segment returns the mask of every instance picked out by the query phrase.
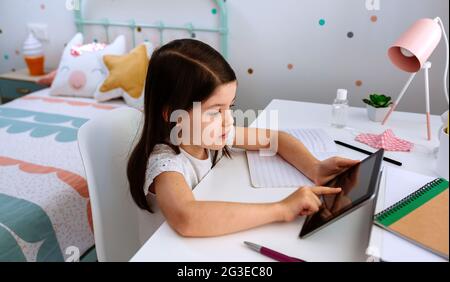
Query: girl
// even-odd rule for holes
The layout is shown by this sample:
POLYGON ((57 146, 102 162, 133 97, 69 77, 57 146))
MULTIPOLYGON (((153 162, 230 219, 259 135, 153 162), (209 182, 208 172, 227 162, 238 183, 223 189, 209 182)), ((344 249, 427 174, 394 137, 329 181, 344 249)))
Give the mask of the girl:
POLYGON ((157 204, 171 227, 182 236, 198 237, 223 235, 274 222, 286 222, 294 220, 298 216, 309 215, 318 211, 321 204, 319 195, 340 193, 341 188, 313 187, 302 187, 280 202, 260 204, 203 201, 195 200, 192 190, 223 155, 230 157, 229 146, 249 150, 260 150, 273 147, 273 142, 277 143, 279 155, 312 180, 317 185, 322 185, 344 170, 360 162, 336 157, 320 162, 295 138, 287 133, 263 129, 234 127, 230 109, 235 101, 237 84, 235 73, 222 56, 211 47, 197 40, 184 39, 173 41, 155 51, 151 57, 146 80, 144 111, 145 119, 141 136, 129 159, 127 171, 132 197, 139 207, 152 212, 150 197, 156 195, 157 204), (251 136, 272 136, 268 142, 261 142, 259 138, 251 138, 251 136), (171 114, 178 111, 185 111, 185 115, 181 120, 171 114), (196 138, 196 129, 201 132, 201 138, 196 138))

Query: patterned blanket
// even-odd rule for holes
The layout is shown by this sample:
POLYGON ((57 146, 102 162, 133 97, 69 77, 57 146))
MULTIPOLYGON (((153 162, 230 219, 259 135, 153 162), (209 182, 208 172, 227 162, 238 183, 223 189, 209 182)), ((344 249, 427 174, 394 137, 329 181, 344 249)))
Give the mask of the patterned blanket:
POLYGON ((47 88, 0 106, 0 261, 59 261, 76 260, 94 245, 93 229, 87 184, 77 141, 77 133, 79 128, 90 119, 115 108, 125 105, 120 101, 99 104, 92 99, 79 98, 49 97, 47 88))

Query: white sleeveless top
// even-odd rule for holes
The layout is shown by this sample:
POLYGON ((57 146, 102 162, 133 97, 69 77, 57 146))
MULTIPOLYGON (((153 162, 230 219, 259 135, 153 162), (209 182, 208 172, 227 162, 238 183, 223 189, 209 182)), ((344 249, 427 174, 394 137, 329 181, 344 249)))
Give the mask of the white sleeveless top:
MULTIPOLYGON (((155 178, 160 174, 164 172, 178 172, 182 174, 190 188, 193 189, 206 175, 211 170, 214 153, 207 149, 208 154, 208 158, 203 161, 192 156, 187 152, 180 148, 180 154, 176 154, 171 147, 165 144, 157 144, 151 154, 148 161, 144 187, 144 192, 146 196, 149 192, 149 188, 155 178)), ((233 128, 227 138, 226 143, 230 147, 233 143, 235 133, 235 129, 233 128)), ((222 157, 222 153, 219 151, 216 162, 222 157)))

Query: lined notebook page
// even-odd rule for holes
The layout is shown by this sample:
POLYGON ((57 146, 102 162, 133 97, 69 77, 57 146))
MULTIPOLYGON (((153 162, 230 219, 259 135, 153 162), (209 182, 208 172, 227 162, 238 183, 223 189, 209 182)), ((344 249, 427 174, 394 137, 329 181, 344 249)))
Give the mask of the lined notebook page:
MULTIPOLYGON (((258 151, 247 151, 247 155, 252 185, 257 188, 290 187, 296 187, 313 184, 310 180, 294 167, 283 159, 278 155, 272 156, 261 156, 258 151)), ((322 129, 288 129, 283 131, 287 132, 302 142, 317 159, 323 160, 328 158, 337 154, 337 148, 332 138, 322 129)))

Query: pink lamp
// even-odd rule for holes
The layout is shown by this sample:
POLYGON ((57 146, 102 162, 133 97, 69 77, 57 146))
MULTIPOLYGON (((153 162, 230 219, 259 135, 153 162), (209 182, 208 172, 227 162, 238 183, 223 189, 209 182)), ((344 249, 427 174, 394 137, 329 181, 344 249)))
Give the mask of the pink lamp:
POLYGON ((427 132, 428 140, 431 140, 430 115, 429 86, 429 70, 432 64, 428 60, 441 40, 442 35, 444 35, 446 43, 447 58, 444 79, 444 90, 448 104, 449 99, 448 97, 447 82, 449 49, 448 44, 448 39, 446 35, 444 25, 439 17, 435 19, 420 19, 415 23, 397 40, 393 46, 389 48, 388 53, 389 57, 393 64, 402 70, 412 73, 406 84, 402 90, 399 96, 382 122, 383 126, 387 121, 389 117, 395 109, 403 96, 405 94, 411 83, 420 69, 424 69, 425 73, 426 116, 427 124, 427 132))

